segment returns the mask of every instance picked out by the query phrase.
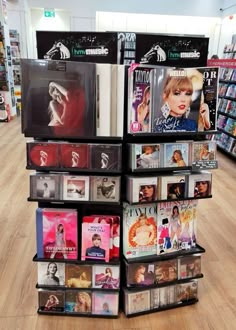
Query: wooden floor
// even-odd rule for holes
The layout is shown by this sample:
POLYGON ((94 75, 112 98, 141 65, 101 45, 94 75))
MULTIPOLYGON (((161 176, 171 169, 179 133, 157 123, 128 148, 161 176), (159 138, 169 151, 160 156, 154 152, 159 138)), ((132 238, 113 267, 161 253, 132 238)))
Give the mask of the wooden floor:
POLYGON ((95 329, 108 330, 127 330, 186 329, 212 329, 216 330, 231 329, 236 329, 236 169, 236 163, 218 152, 219 168, 213 172, 213 199, 199 201, 198 216, 198 243, 207 249, 202 258, 202 265, 204 277, 199 284, 199 302, 195 305, 128 319, 122 313, 119 318, 114 320, 55 316, 47 316, 37 315, 37 291, 34 286, 37 280, 36 264, 31 261, 36 249, 35 238, 35 209, 37 204, 27 202, 29 187, 29 171, 25 171, 26 161, 25 145, 26 141, 20 131, 20 119, 16 118, 11 123, 0 123, 0 166, 1 170, 0 191, 0 231, 1 235, 0 244, 0 330, 32 330, 36 329, 85 330, 95 329))

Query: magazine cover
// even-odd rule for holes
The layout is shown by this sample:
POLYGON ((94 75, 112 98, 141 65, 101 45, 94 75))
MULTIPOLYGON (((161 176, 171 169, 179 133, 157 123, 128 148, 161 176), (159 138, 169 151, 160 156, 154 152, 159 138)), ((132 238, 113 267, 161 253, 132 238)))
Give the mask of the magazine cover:
POLYGON ((216 158, 216 141, 211 141, 207 140, 209 141, 193 142, 192 145, 192 162, 203 161, 215 160, 216 158))
POLYGON ((147 290, 143 291, 131 292, 125 291, 125 295, 127 295, 126 312, 126 314, 133 314, 145 311, 150 310, 150 290, 147 290))
POLYGON ((131 162, 132 166, 132 170, 141 169, 155 168, 159 168, 160 166, 160 144, 133 144, 131 145, 132 150, 131 150, 130 154, 132 158, 131 162))
POLYGON ((88 288, 92 287, 92 266, 90 265, 69 264, 68 264, 66 264, 65 273, 65 286, 71 288, 88 288))
POLYGON ((205 68, 198 68, 198 70, 203 76, 203 89, 201 99, 201 103, 199 112, 198 123, 198 131, 217 130, 216 124, 217 116, 218 89, 219 73, 219 68, 215 67, 207 67, 205 68))
POLYGON ((39 310, 43 311, 52 312, 64 312, 65 306, 65 293, 66 292, 57 290, 57 291, 39 289, 38 292, 39 310))
POLYGON ((77 211, 72 209, 46 209, 38 208, 36 211, 36 230, 37 252, 37 257, 40 258, 63 259, 77 259, 78 255, 77 220, 77 211))
POLYGON ((59 167, 59 159, 58 148, 58 144, 54 143, 32 142, 27 142, 26 147, 27 145, 27 166, 30 168, 34 169, 39 167, 44 168, 50 168, 50 167, 54 168, 59 167))
POLYGON ((191 278, 196 276, 201 275, 201 256, 197 255, 191 255, 193 256, 179 258, 178 261, 178 272, 179 270, 178 278, 180 279, 191 278))
POLYGON ((101 265, 93 265, 93 288, 110 289, 119 289, 120 285, 120 266, 116 266, 108 265, 105 266, 101 265))
POLYGON ((188 185, 188 197, 192 197, 199 198, 207 197, 211 196, 212 184, 212 175, 211 173, 206 171, 203 171, 199 174, 191 174, 188 179, 189 180, 188 185))
POLYGON ((157 287, 157 289, 151 289, 150 292, 150 309, 154 309, 159 308, 160 304, 160 291, 157 287))
POLYGON ((155 284, 159 284, 169 282, 171 282, 177 279, 178 277, 178 262, 177 258, 172 260, 160 261, 155 263, 154 277, 155 275, 154 282, 155 284))
POLYGON ((63 143, 59 145, 60 155, 60 166, 64 168, 87 169, 89 168, 89 146, 86 144, 77 144, 67 143, 63 143))
POLYGON ((64 286, 65 284, 65 265, 64 263, 50 262, 39 262, 37 263, 38 269, 38 285, 51 286, 64 286))
POLYGON ((62 176, 63 182, 63 200, 69 200, 88 201, 89 199, 89 183, 90 177, 86 176, 70 176, 64 175, 62 176))
POLYGON ((83 222, 82 225, 81 260, 102 260, 108 262, 110 257, 109 253, 110 241, 110 225, 106 223, 105 224, 95 223, 89 223, 83 222))
POLYGON ((186 179, 185 175, 173 175, 171 176, 162 176, 161 179, 161 199, 164 200, 168 199, 169 200, 183 199, 186 195, 187 188, 186 185, 186 179))
POLYGON ((90 291, 76 290, 69 290, 65 292, 65 311, 67 312, 76 313, 87 314, 91 314, 92 308, 92 295, 90 291))
POLYGON ((119 294, 117 293, 106 293, 98 291, 93 291, 92 296, 93 306, 92 310, 92 314, 105 315, 109 316, 110 315, 118 315, 119 301, 119 294))
POLYGON ((33 198, 37 199, 56 200, 60 200, 60 182, 61 176, 59 175, 55 175, 51 174, 47 175, 41 174, 31 174, 30 177, 30 197, 33 198))
POLYGON ((193 299, 197 299, 198 295, 198 283, 196 279, 195 281, 191 281, 187 283, 178 284, 176 287, 177 287, 177 301, 180 302, 187 301, 193 299))
POLYGON ((153 285, 154 283, 154 264, 146 263, 126 263, 126 276, 127 286, 129 287, 146 286, 153 285))
POLYGON ((153 68, 151 67, 140 66, 134 65, 129 68, 128 75, 128 126, 127 130, 129 134, 130 133, 150 132, 151 124, 151 109, 150 98, 151 94, 150 77, 150 73, 153 68))
POLYGON ((158 193, 159 181, 157 177, 129 177, 128 175, 127 180, 127 195, 126 197, 129 202, 134 203, 140 203, 153 202, 157 200, 158 198, 158 193))
POLYGON ((189 166, 189 143, 187 142, 182 142, 184 143, 178 142, 180 143, 165 143, 164 146, 164 166, 162 167, 184 167, 189 166))
POLYGON ((135 206, 132 206, 128 204, 124 204, 123 217, 123 252, 124 256, 128 259, 139 257, 147 256, 156 254, 157 227, 156 221, 157 213, 157 204, 151 204, 135 206))
POLYGON ((92 144, 94 145, 90 145, 91 165, 90 164, 91 169, 97 170, 120 171, 121 169, 121 146, 120 144, 114 145, 105 145, 99 144, 101 145, 92 144))
POLYGON ((201 106, 203 85, 203 74, 196 68, 192 69, 188 68, 184 69, 162 68, 157 68, 151 72, 151 85, 153 90, 151 102, 152 116, 152 132, 158 133, 165 132, 197 132, 198 128, 198 120, 200 112, 202 111, 202 115, 205 118, 206 113, 201 110, 201 106))
POLYGON ((119 202, 120 200, 120 177, 113 177, 107 176, 109 177, 99 176, 93 176, 95 177, 91 177, 91 200, 94 201, 115 202, 119 202))
POLYGON ((183 249, 189 249, 196 246, 196 213, 197 201, 193 200, 186 200, 188 201, 164 202, 158 204, 158 208, 157 212, 158 216, 158 227, 157 250, 157 254, 161 254, 174 252, 183 249))
POLYGON ((95 120, 96 112, 96 92, 95 88, 96 80, 96 65, 90 63, 68 62, 44 60, 21 59, 22 77, 22 131, 26 136, 55 138, 56 137, 80 137, 95 136, 96 132, 95 120))

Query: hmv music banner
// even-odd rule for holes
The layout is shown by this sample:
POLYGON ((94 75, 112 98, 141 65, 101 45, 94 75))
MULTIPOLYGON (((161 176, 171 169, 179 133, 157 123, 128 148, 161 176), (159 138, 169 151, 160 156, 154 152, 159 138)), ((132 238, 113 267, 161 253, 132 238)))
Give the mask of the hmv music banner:
POLYGON ((174 36, 151 34, 142 34, 136 33, 136 54, 135 61, 136 63, 175 67, 197 67, 206 66, 207 64, 209 38, 202 37, 174 36))
POLYGON ((89 32, 65 32, 43 31, 36 31, 37 48, 38 54, 38 59, 61 60, 84 62, 111 63, 112 64, 117 64, 117 33, 89 32))

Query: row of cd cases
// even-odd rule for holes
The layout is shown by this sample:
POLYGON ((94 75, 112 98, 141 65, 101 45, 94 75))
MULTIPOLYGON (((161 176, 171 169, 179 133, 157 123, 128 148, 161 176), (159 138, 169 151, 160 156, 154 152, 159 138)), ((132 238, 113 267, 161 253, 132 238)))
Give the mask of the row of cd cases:
MULTIPOLYGON (((87 176, 73 175, 58 173, 51 173, 47 174, 38 172, 30 175, 30 199, 34 200, 67 201, 90 201, 107 203, 111 202, 120 203, 120 198, 121 180, 120 176, 87 176)), ((212 175, 209 171, 204 171, 197 173, 192 173, 187 171, 179 173, 177 172, 172 175, 138 177, 126 176, 127 189, 126 198, 129 203, 137 203, 154 202, 160 200, 171 200, 189 198, 205 198, 211 196, 212 186, 212 175)))

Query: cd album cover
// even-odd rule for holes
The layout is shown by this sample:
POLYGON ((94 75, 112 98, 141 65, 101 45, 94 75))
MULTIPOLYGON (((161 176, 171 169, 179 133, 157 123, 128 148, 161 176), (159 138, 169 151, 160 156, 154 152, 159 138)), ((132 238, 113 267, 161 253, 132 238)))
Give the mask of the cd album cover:
POLYGON ((133 144, 131 148, 132 148, 132 150, 130 154, 132 158, 132 168, 133 170, 138 169, 159 168, 160 166, 160 144, 133 144))
POLYGON ((147 291, 143 291, 131 292, 125 291, 125 295, 127 295, 126 300, 126 314, 132 314, 141 312, 146 311, 150 309, 150 290, 145 290, 147 291))
POLYGON ((179 273, 178 277, 181 279, 190 278, 197 276, 201 274, 201 256, 197 255, 193 255, 188 257, 183 257, 178 259, 179 265, 178 270, 179 268, 179 273))
POLYGON ((38 56, 39 59, 56 60, 63 60, 80 62, 101 63, 106 63, 117 64, 117 32, 77 32, 69 31, 71 32, 49 31, 36 31, 36 36, 38 56))
POLYGON ((177 259, 173 259, 175 260, 169 260, 156 262, 155 265, 154 276, 155 276, 154 280, 155 284, 157 284, 169 282, 176 280, 178 277, 178 263, 177 259))
POLYGON ((55 175, 51 174, 47 175, 43 174, 36 173, 38 174, 31 174, 30 177, 30 197, 33 198, 39 199, 56 200, 60 200, 60 180, 61 176, 59 175, 55 175))
POLYGON ((132 263, 130 264, 126 263, 126 274, 127 286, 133 287, 142 286, 146 286, 153 285, 154 283, 154 264, 142 263, 132 263))
POLYGON ((77 259, 78 255, 77 220, 77 211, 72 209, 46 209, 38 208, 36 211, 36 230, 37 252, 37 257, 40 258, 63 259, 77 259))
POLYGON ((164 167, 184 167, 189 166, 189 143, 184 143, 178 142, 180 143, 168 143, 164 144, 164 167))
POLYGON ((39 310, 43 311, 52 312, 64 312, 65 300, 65 292, 57 290, 57 291, 39 289, 38 291, 39 309, 39 310))
POLYGON ((110 232, 110 225, 106 223, 105 224, 99 223, 90 223, 82 222, 82 233, 81 260, 101 260, 109 262, 110 232))
POLYGON ((159 65, 165 66, 180 67, 199 67, 207 65, 208 48, 209 38, 202 37, 182 36, 175 36, 155 34, 146 34, 136 33, 136 54, 135 63, 159 65))
POLYGON ((103 144, 97 145, 94 144, 90 146, 91 160, 91 169, 97 170, 112 171, 120 171, 121 169, 121 146, 120 144, 114 145, 101 145, 103 144))
POLYGON ((118 289, 120 286, 120 268, 119 266, 115 266, 107 265, 106 266, 100 265, 94 265, 93 268, 93 288, 110 289, 118 289))
POLYGON ((156 289, 151 289, 150 292, 150 309, 152 309, 159 308, 160 304, 160 293, 158 288, 156 289))
POLYGON ((178 284, 177 287, 177 300, 178 302, 191 300, 192 299, 197 299, 198 293, 198 283, 196 279, 195 281, 191 281, 187 283, 178 284))
POLYGON ((157 225, 156 223, 157 211, 157 204, 152 204, 133 206, 125 204, 123 214, 123 252, 124 256, 128 259, 144 256, 155 255, 156 253, 157 225))
POLYGON ((216 141, 203 141, 199 142, 193 142, 192 145, 192 162, 203 161, 215 160, 216 158, 216 141))
POLYGON ((89 168, 89 146, 86 144, 77 144, 67 143, 63 143, 59 145, 60 155, 60 166, 64 168, 87 169, 89 168))
POLYGON ((212 186, 212 175, 211 173, 206 171, 203 171, 199 174, 191 174, 193 175, 189 176, 188 189, 188 196, 191 197, 200 198, 207 197, 211 196, 212 186))
POLYGON ((119 296, 118 293, 106 293, 98 291, 93 291, 92 295, 93 305, 92 314, 107 315, 118 315, 119 300, 119 296))
POLYGON ((65 284, 65 265, 64 263, 50 262, 39 262, 37 263, 38 269, 38 285, 49 286, 64 286, 65 284))
POLYGON ((67 290, 65 294, 65 311, 68 312, 86 314, 90 314, 92 310, 92 296, 90 291, 76 290, 67 290))
POLYGON ((27 166, 30 168, 34 169, 39 167, 44 168, 54 168, 59 167, 59 163, 58 144, 54 143, 34 142, 27 142, 26 147, 27 145, 27 166))
POLYGON ((160 304, 160 308, 161 307, 169 305, 174 304, 177 302, 176 291, 176 286, 174 285, 169 286, 163 287, 159 289, 160 304))
POLYGON ((120 177, 110 177, 96 176, 90 178, 91 180, 91 200, 94 201, 115 202, 119 202, 120 198, 120 177))
POLYGON ((69 200, 88 201, 89 199, 89 183, 90 177, 86 176, 70 176, 64 175, 62 176, 63 180, 63 200, 69 200))
POLYGON ((66 264, 65 275, 65 283, 66 287, 73 288, 90 288, 92 285, 92 266, 90 265, 67 264, 66 264))
POLYGON ((140 203, 153 202, 157 200, 158 198, 158 190, 159 182, 157 177, 140 177, 142 178, 134 177, 127 177, 127 200, 132 203, 140 203))
POLYGON ((161 179, 161 199, 164 200, 169 199, 167 200, 172 200, 181 199, 187 196, 186 195, 187 188, 185 175, 173 175, 171 176, 162 176, 161 179))
POLYGON ((151 116, 151 107, 150 100, 151 96, 150 79, 150 72, 153 68, 151 67, 138 66, 134 68, 130 67, 128 73, 128 133, 150 132, 151 122, 150 118, 151 116))
POLYGON ((191 69, 187 68, 178 69, 172 68, 157 68, 152 70, 150 79, 152 88, 153 89, 151 101, 152 117, 152 132, 158 133, 165 132, 198 132, 198 121, 200 115, 207 129, 209 128, 208 118, 205 103, 203 107, 203 98, 202 96, 204 75, 196 68, 191 69))
POLYGON ((26 136, 55 138, 56 137, 78 137, 95 136, 96 125, 95 121, 96 113, 96 91, 95 87, 96 81, 96 68, 95 64, 87 63, 53 61, 25 59, 21 61, 22 75, 22 131, 26 136))

